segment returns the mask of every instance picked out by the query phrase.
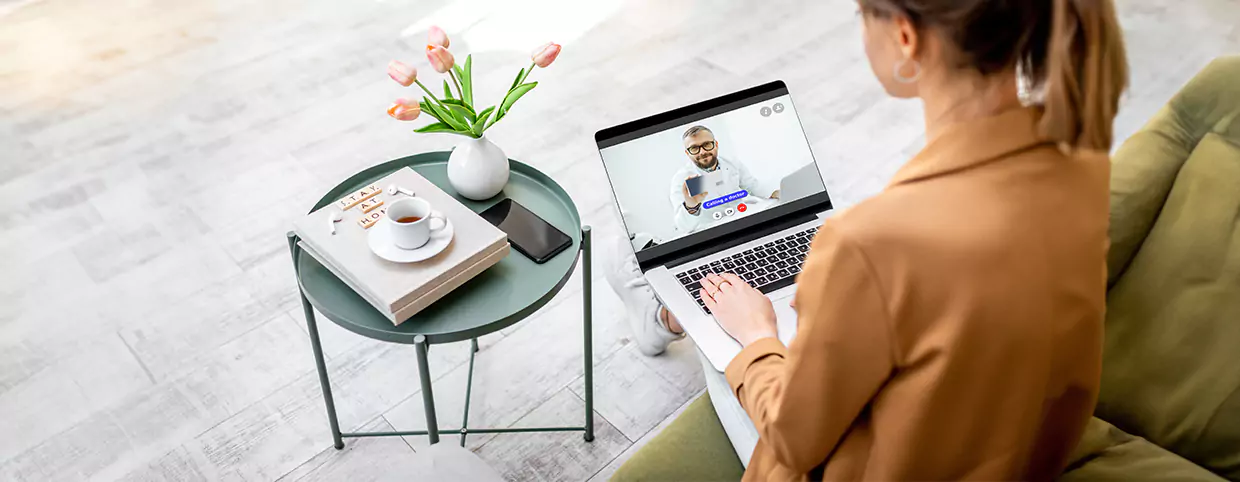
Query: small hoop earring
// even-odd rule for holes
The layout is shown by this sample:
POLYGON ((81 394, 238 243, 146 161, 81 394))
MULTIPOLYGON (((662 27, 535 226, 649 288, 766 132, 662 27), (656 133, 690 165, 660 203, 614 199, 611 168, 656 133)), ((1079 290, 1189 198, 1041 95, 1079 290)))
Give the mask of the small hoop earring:
POLYGON ((918 61, 906 58, 895 64, 893 72, 894 79, 899 82, 908 84, 916 82, 920 77, 922 70, 918 61), (904 76, 901 72, 903 69, 911 60, 915 72, 910 76, 904 76))

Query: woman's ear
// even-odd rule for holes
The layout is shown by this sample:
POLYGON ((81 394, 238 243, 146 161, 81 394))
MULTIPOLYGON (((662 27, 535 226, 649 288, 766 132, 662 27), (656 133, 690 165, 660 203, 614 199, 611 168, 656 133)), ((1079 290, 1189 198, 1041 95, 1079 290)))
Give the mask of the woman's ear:
POLYGON ((915 59, 920 52, 920 38, 917 30, 914 25, 907 17, 901 16, 897 16, 895 19, 897 29, 895 29, 897 45, 904 59, 915 59))

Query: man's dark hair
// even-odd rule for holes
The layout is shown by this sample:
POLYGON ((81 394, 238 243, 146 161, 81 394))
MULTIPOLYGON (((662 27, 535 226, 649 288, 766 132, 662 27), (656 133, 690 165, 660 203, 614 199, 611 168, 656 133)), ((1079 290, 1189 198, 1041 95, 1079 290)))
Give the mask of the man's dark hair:
POLYGON ((704 131, 711 134, 713 137, 713 131, 706 127, 701 125, 696 125, 691 127, 683 134, 682 139, 686 139, 700 132, 704 131))

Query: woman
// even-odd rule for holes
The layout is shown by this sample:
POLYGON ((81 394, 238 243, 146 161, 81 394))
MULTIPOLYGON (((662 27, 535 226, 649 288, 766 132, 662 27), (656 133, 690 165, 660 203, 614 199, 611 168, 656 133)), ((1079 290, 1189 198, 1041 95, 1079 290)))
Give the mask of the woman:
POLYGON ((860 0, 866 52, 874 72, 891 96, 921 99, 925 107, 926 147, 901 169, 883 192, 827 221, 817 236, 798 282, 798 336, 787 349, 775 337, 775 317, 768 299, 733 275, 709 276, 702 293, 720 324, 746 347, 726 369, 727 379, 761 436, 746 472, 746 480, 803 478, 908 480, 983 479, 1050 479, 1061 473, 1093 410, 1099 384, 1105 289, 1111 126, 1127 73, 1121 36, 1111 0, 860 0), (1018 72, 1043 98, 1040 107, 1023 107, 1018 95, 1018 72))
MULTIPOLYGON (((968 479, 1051 479, 1062 471, 1094 408, 1100 375, 1108 215, 1108 158, 1112 123, 1127 74, 1121 35, 1110 0, 860 0, 866 51, 874 73, 891 96, 921 99, 925 109, 926 147, 902 168, 882 193, 828 220, 819 231, 797 283, 798 335, 789 348, 778 342, 771 301, 732 274, 708 277, 701 294, 721 325, 746 347, 726 369, 726 379, 759 436, 745 475, 747 480, 828 479, 931 480, 968 479), (1018 75, 1042 101, 1025 108, 1018 95, 1018 75)), ((649 307, 644 327, 672 340, 675 319, 649 307)), ((747 457, 734 430, 727 430, 743 461, 747 457)))

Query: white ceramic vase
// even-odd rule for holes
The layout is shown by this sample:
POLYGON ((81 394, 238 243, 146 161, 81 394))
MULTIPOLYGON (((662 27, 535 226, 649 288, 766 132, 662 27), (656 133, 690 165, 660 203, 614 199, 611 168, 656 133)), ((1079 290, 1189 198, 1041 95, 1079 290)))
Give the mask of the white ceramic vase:
POLYGON ((447 167, 448 180, 454 189, 464 197, 475 200, 484 200, 495 196, 502 190, 508 181, 510 173, 508 158, 500 148, 483 136, 479 138, 470 138, 457 145, 450 155, 447 167))

